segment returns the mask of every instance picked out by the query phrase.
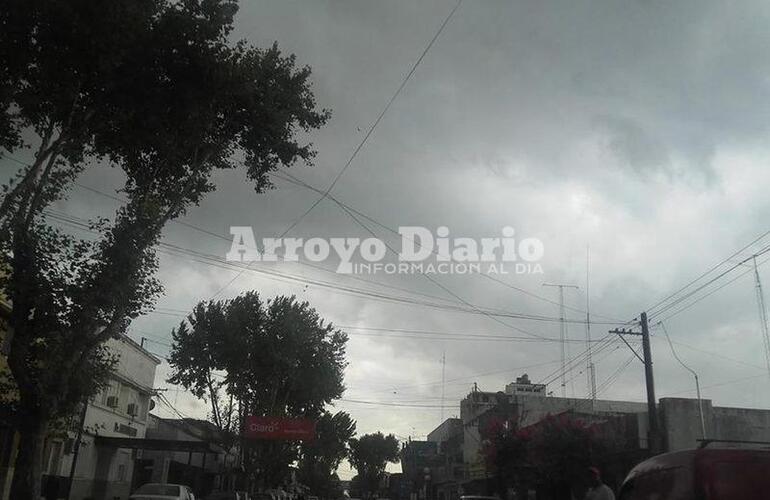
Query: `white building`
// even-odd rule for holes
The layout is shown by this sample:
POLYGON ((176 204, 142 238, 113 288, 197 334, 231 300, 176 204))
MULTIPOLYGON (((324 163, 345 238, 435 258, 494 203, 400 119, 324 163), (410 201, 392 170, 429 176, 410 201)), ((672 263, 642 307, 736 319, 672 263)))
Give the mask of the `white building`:
POLYGON ((505 388, 505 393, 509 395, 521 395, 544 396, 546 395, 546 384, 532 384, 527 374, 522 375, 524 376, 517 377, 516 382, 507 384, 505 388))
MULTIPOLYGON (((116 437, 141 439, 145 437, 155 373, 160 360, 125 336, 107 341, 108 348, 119 357, 115 372, 111 378, 107 387, 90 402, 86 410, 82 437, 73 480, 71 500, 127 498, 132 487, 131 482, 136 451, 118 448, 100 443, 99 437, 116 437)), ((76 433, 73 428, 68 439, 50 439, 44 454, 44 474, 68 478, 74 454, 73 449, 76 433)), ((79 423, 79 418, 74 418, 75 429, 79 423)))
POLYGON ((544 384, 531 384, 527 376, 517 378, 517 382, 506 385, 506 392, 486 392, 475 390, 461 401, 461 417, 463 424, 463 455, 470 479, 480 479, 485 477, 485 468, 480 452, 482 444, 482 430, 486 418, 496 416, 515 420, 522 428, 534 424, 550 415, 556 415, 568 411, 599 416, 633 415, 635 419, 638 432, 638 446, 643 449, 647 449, 647 403, 621 401, 552 397, 547 395, 544 384), (490 415, 491 409, 501 415, 490 415))

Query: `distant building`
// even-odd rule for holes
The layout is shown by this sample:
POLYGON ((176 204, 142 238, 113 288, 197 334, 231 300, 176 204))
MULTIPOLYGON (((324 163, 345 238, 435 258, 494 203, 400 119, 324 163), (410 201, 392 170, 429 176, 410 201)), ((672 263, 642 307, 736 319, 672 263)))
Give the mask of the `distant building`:
MULTIPOLYGON (((433 495, 429 500, 454 500, 461 494, 487 494, 492 483, 481 455, 484 429, 494 421, 513 421, 520 427, 534 427, 548 416, 566 414, 597 426, 605 433, 611 433, 625 449, 623 461, 618 460, 616 475, 625 475, 628 460, 640 460, 649 455, 647 403, 637 402, 553 397, 547 395, 545 384, 533 384, 525 374, 505 386, 505 391, 493 392, 480 391, 476 388, 461 401, 460 419, 448 419, 428 434, 428 441, 436 443, 435 454, 420 461, 419 466, 430 467, 430 473, 413 474, 418 482, 421 476, 430 475, 433 495)), ((702 401, 707 438, 717 440, 738 440, 770 442, 770 410, 717 407, 709 400, 702 401)), ((665 452, 696 448, 701 438, 697 399, 661 398, 658 404, 658 415, 665 452)), ((404 468, 405 472, 419 467, 412 457, 414 463, 404 468)))
POLYGON ((463 446, 463 429, 462 420, 458 418, 449 418, 427 435, 428 441, 437 443, 438 460, 431 472, 432 482, 436 500, 459 500, 459 487, 464 477, 463 446))
MULTIPOLYGON (((129 495, 137 451, 130 448, 121 448, 108 438, 122 438, 143 439, 146 433, 156 368, 161 361, 125 335, 115 339, 109 339, 106 345, 111 351, 119 356, 118 364, 106 388, 89 402, 85 415, 81 444, 74 475, 71 500, 78 500, 106 498, 125 498, 129 495)), ((47 444, 44 455, 44 472, 49 475, 63 477, 62 483, 66 485, 73 457, 73 443, 77 433, 72 429, 67 440, 51 439, 47 444)), ((79 418, 73 418, 73 428, 77 428, 79 418)))
POLYGON ((435 499, 432 472, 442 463, 438 451, 438 442, 409 440, 403 447, 401 453, 401 465, 403 473, 402 479, 403 487, 408 493, 408 498, 414 500, 435 499))
POLYGON ((523 376, 517 378, 516 382, 506 385, 505 389, 505 393, 509 395, 529 395, 546 396, 546 384, 532 384, 529 379, 528 375, 524 374, 523 376))
MULTIPOLYGON (((18 394, 14 393, 4 393, 0 399, 0 409, 0 499, 4 500, 8 499, 14 471, 15 451, 18 445, 19 439, 18 433, 13 429, 12 418, 7 404, 18 399, 18 394)), ((10 380, 11 376, 6 357, 10 328, 8 322, 11 311, 11 306, 5 296, 0 291, 0 347, 0 377, 10 380)))
MULTIPOLYGON (((134 449, 117 447, 109 438, 125 438, 140 439, 145 437, 148 414, 150 407, 156 368, 160 361, 127 336, 122 335, 106 342, 107 348, 118 357, 118 362, 106 388, 89 402, 84 413, 72 417, 67 435, 53 435, 47 439, 44 447, 42 471, 44 492, 50 487, 58 489, 60 498, 66 498, 70 472, 74 456, 75 440, 82 416, 83 432, 74 474, 70 500, 127 498, 131 488, 131 480, 137 453, 134 449)), ((18 437, 9 415, 0 415, 0 499, 7 500, 13 477, 18 437)), ((6 331, 0 315, 0 334, 4 335, 6 331)), ((0 370, 5 368, 5 359, 1 356, 0 370)))
POLYGON ((223 441, 217 428, 209 422, 195 419, 167 419, 150 414, 146 434, 147 446, 152 445, 155 449, 142 449, 141 458, 137 459, 133 482, 135 486, 150 482, 188 484, 198 496, 206 495, 213 490, 222 490, 227 491, 235 489, 235 476, 234 469, 237 459, 237 453, 228 453, 217 444, 223 441))

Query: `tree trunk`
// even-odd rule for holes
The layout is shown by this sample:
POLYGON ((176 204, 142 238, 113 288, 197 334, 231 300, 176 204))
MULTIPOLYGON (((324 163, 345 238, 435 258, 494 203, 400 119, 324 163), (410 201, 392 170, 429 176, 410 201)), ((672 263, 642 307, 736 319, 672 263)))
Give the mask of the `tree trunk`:
POLYGON ((19 429, 20 438, 15 466, 14 475, 9 498, 16 500, 39 500, 41 493, 42 465, 44 444, 48 425, 46 420, 38 416, 27 416, 19 429))

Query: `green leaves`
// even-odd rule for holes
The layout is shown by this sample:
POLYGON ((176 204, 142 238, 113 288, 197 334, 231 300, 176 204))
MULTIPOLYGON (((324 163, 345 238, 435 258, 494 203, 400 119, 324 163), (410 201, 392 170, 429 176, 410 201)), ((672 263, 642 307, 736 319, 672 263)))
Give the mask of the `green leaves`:
MULTIPOLYGON (((238 4, 232 0, 66 0, 3 0, 0 7, 0 146, 12 154, 33 147, 33 159, 0 193, 0 268, 9 275, 0 285, 12 304, 9 365, 20 393, 20 411, 43 429, 47 420, 64 416, 103 382, 113 364, 102 348, 107 339, 124 332, 131 320, 150 309, 162 289, 154 276, 158 265, 154 250, 164 225, 215 188, 210 179, 215 170, 244 167, 258 192, 271 187, 266 174, 279 167, 312 160, 313 149, 295 138, 298 131, 318 128, 328 120, 328 111, 316 109, 307 68, 296 68, 294 56, 284 57, 276 46, 264 49, 228 40, 238 4), (126 177, 122 191, 129 201, 115 213, 112 224, 99 228, 95 244, 65 235, 49 226, 47 208, 66 196, 77 176, 85 170, 109 167, 120 168, 126 177)), ((205 392, 215 400, 219 391, 235 391, 256 409, 266 404, 285 412, 318 412, 325 402, 341 393, 340 369, 320 364, 318 399, 295 382, 268 397, 247 378, 261 375, 253 357, 247 357, 243 376, 209 384, 205 392)), ((342 338, 329 331, 330 340, 316 349, 337 363, 342 338)), ((39 488, 39 477, 18 469, 15 478, 26 481, 25 490, 39 488)), ((178 374, 202 395, 201 377, 192 372, 178 374)), ((230 347, 233 334, 210 354, 229 353, 223 359, 238 357, 230 347)), ((259 335, 249 335, 246 353, 261 342, 259 335)), ((187 358, 202 361, 192 350, 179 354, 180 364, 187 358)), ((40 446, 31 441, 22 448, 40 446)))
MULTIPOLYGON (((321 471, 333 471, 346 454, 346 443, 355 431, 355 425, 347 414, 339 413, 332 417, 324 412, 325 406, 342 395, 347 336, 322 320, 317 312, 306 302, 298 302, 295 297, 280 297, 264 302, 256 292, 249 292, 230 300, 198 304, 186 321, 173 331, 173 344, 169 360, 173 370, 169 382, 185 386, 196 395, 211 400, 213 421, 224 430, 226 421, 232 421, 223 409, 223 401, 230 397, 240 403, 240 412, 244 415, 304 417, 319 418, 319 446, 312 443, 303 446, 304 460, 321 471)), ((248 455, 253 470, 259 470, 268 485, 277 484, 288 470, 288 465, 297 458, 298 449, 294 443, 270 443, 252 446, 248 455)))
POLYGON ((397 462, 399 458, 399 442, 392 434, 385 436, 380 432, 372 434, 366 434, 357 439, 350 439, 350 463, 357 470, 359 478, 365 491, 370 492, 376 491, 387 464, 397 462))
POLYGON ((325 412, 317 422, 316 433, 316 439, 310 442, 304 442, 301 446, 301 455, 298 465, 298 479, 300 483, 308 486, 312 493, 322 498, 338 498, 341 493, 340 489, 339 480, 335 472, 342 460, 348 457, 349 453, 348 443, 355 434, 356 424, 347 412, 338 412, 334 414, 325 412))
POLYGON ((295 297, 279 297, 264 303, 256 292, 249 292, 228 301, 200 303, 173 334, 174 340, 170 360, 173 370, 170 382, 182 384, 201 395, 208 390, 208 371, 225 372, 224 379, 228 392, 243 402, 249 414, 264 415, 309 416, 313 417, 321 415, 324 406, 342 395, 345 360, 346 335, 329 324, 325 324, 316 311, 306 302, 298 302, 295 297))

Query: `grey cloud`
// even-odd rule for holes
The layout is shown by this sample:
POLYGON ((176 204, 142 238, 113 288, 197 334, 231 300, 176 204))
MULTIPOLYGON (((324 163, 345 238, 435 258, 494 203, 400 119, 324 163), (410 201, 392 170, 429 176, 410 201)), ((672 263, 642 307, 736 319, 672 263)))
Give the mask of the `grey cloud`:
MULTIPOLYGON (((506 276, 507 282, 555 300, 540 283, 554 280, 585 281, 585 244, 592 245, 592 310, 626 320, 766 230, 770 209, 764 191, 748 189, 770 182, 766 136, 770 119, 769 3, 765 2, 663 1, 613 2, 466 0, 334 191, 341 200, 389 225, 449 225, 455 235, 483 237, 497 234, 503 225, 513 225, 519 234, 537 235, 546 242, 545 276, 506 276)), ((274 41, 312 67, 319 104, 333 109, 331 124, 311 136, 319 152, 315 168, 293 167, 290 172, 323 189, 329 184, 379 113, 454 2, 442 0, 419 2, 264 0, 243 3, 234 35, 264 46, 274 41)), ((464 378, 446 392, 457 398, 474 380, 494 391, 516 374, 477 375, 559 358, 557 345, 532 343, 448 342, 351 335, 349 384, 356 397, 377 400, 436 398, 437 386, 414 387, 400 395, 366 391, 440 380, 437 358, 446 349, 448 378, 464 378)), ((267 296, 291 292, 312 302, 324 317, 344 325, 515 335, 511 329, 482 316, 395 305, 244 273, 222 296, 254 288, 267 296)), ((189 211, 186 221, 225 235, 231 225, 253 225, 258 237, 276 236, 318 198, 316 194, 281 183, 270 193, 256 196, 239 171, 217 174, 218 190, 189 211)), ((762 366, 751 280, 743 278, 671 320, 671 334, 682 341, 762 366), (747 341, 741 345, 724 332, 740 332, 747 341)), ((225 285, 235 273, 164 255, 160 275, 167 287, 162 306, 186 309, 225 285)), ((442 284, 473 304, 556 316, 557 307, 479 277, 439 277, 442 284)), ((359 429, 427 433, 438 420, 439 411, 373 409, 339 402, 359 420, 359 429)), ((330 202, 324 201, 290 234, 294 236, 367 236, 366 232, 330 202)), ((708 385, 752 374, 751 368, 685 349, 708 385)), ((659 395, 688 388, 665 343, 654 343, 659 395)), ((223 256, 228 243, 172 223, 164 233, 169 242, 223 256)), ((115 203, 76 189, 60 209, 90 216, 114 210, 115 203)), ((745 397, 732 386, 711 388, 707 395, 722 403, 770 405, 766 391, 745 397)), ((605 396, 642 399, 643 377, 633 366, 605 396)), ((453 299, 423 277, 376 277, 384 283, 453 299)), ((131 328, 166 336, 180 318, 154 314, 138 319, 131 328)), ((103 168, 83 176, 82 183, 112 190, 120 176, 103 168)), ((270 267, 303 277, 347 282, 341 278, 300 266, 270 267)), ((541 335, 558 335, 556 324, 518 321, 513 325, 541 335)), ((599 362, 600 382, 626 358, 620 350, 599 362)), ((553 366, 527 369, 534 381, 544 378, 553 366)), ((585 296, 579 293, 569 299, 572 307, 583 307, 585 296)), ((576 339, 585 334, 577 327, 569 329, 576 339)), ((3 161, 3 175, 15 167, 3 161)), ((593 334, 606 335, 598 325, 593 334)))

